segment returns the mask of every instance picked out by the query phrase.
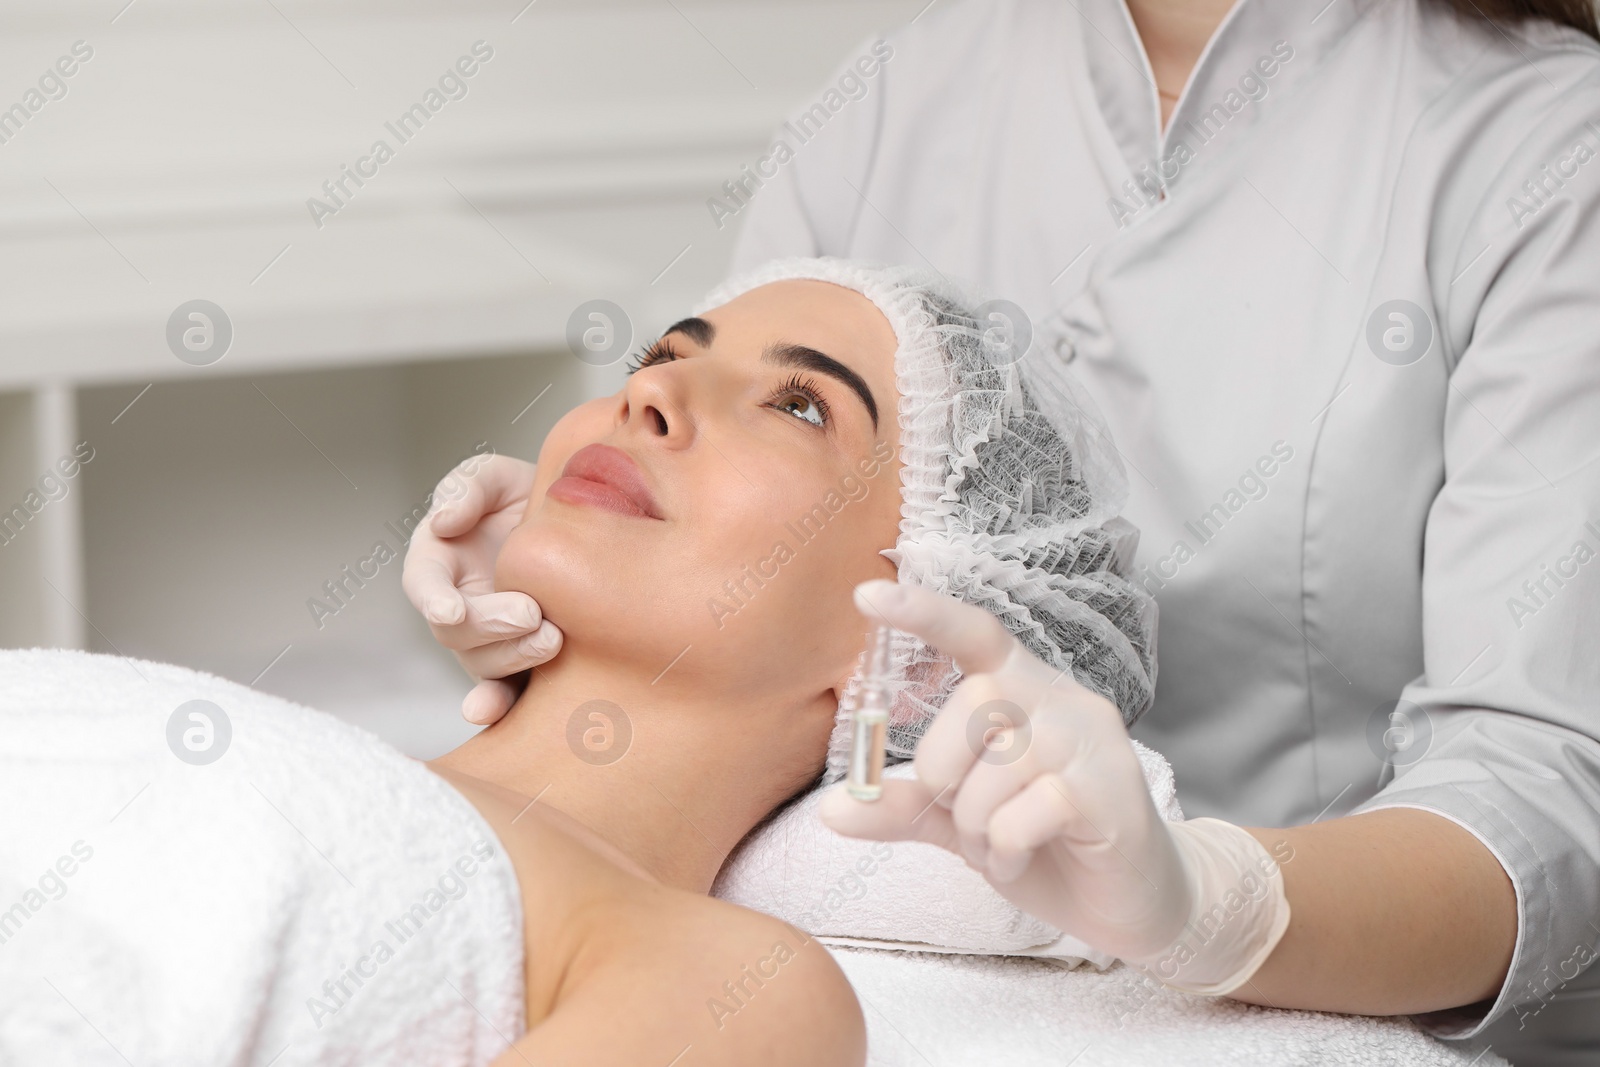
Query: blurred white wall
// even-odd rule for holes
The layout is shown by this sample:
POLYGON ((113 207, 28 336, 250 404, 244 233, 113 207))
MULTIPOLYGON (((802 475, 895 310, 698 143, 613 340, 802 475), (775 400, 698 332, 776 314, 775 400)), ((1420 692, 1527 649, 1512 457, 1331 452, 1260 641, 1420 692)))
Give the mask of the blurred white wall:
POLYGON ((466 683, 403 602, 396 561, 319 627, 306 602, 381 540, 398 549, 397 526, 451 464, 485 441, 498 451, 531 457, 552 421, 579 399, 615 388, 622 367, 589 368, 565 349, 566 320, 580 302, 603 297, 624 307, 640 337, 662 328, 723 274, 736 226, 716 227, 705 204, 865 39, 921 11, 926 1, 689 4, 676 0, 381 2, 374 0, 14 0, 0 9, 0 645, 74 644, 204 668, 359 720, 417 755, 433 755, 464 734, 454 710, 466 683), (196 298, 220 306, 234 334, 222 359, 193 367, 168 347, 168 317, 196 298), (338 203, 323 190, 383 139, 394 153, 358 186, 347 177, 338 203), (438 105, 404 141, 388 127, 416 103, 438 105), (59 466, 83 441, 94 457, 68 478, 59 466), (313 217, 310 197, 339 208, 313 217))

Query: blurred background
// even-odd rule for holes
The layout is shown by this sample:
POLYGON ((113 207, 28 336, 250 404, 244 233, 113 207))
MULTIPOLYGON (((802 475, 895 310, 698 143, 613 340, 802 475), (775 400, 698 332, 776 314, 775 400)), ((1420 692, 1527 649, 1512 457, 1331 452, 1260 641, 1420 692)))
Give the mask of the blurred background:
POLYGON ((398 579, 409 525, 439 478, 478 447, 532 459, 548 427, 574 403, 618 388, 624 364, 579 360, 566 343, 569 318, 588 300, 611 300, 631 319, 635 350, 724 276, 739 221, 718 227, 706 205, 873 35, 916 16, 928 0, 691 4, 676 0, 342 0, 7 0, 0 8, 0 131, 0 647, 65 646, 165 661, 207 671, 347 717, 424 759, 446 750, 472 732, 457 711, 469 683, 404 600, 398 579), (346 176, 383 139, 393 158, 363 163, 361 185, 346 176), (390 128, 417 103, 436 108, 397 132, 390 128), (354 584, 344 569, 377 576, 354 584))

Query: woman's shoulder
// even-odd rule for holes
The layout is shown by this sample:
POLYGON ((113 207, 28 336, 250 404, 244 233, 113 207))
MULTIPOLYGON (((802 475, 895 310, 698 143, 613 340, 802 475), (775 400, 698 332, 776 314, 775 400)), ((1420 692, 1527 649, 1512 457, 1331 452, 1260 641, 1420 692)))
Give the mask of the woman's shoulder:
POLYGON ((1472 9, 1464 10, 1445 0, 1411 0, 1406 4, 1380 10, 1389 25, 1373 27, 1377 33, 1412 29, 1406 23, 1415 19, 1415 31, 1404 35, 1415 55, 1423 59, 1422 69, 1436 67, 1440 74, 1454 79, 1453 96, 1464 100, 1482 98, 1494 107, 1545 106, 1588 80, 1591 84, 1600 68, 1600 41, 1577 28, 1542 18, 1490 21, 1472 9), (1509 96, 1505 91, 1508 86, 1517 90, 1509 96))
POLYGON ((866 1053, 865 1022, 849 981, 826 948, 808 934, 770 916, 688 891, 655 885, 647 892, 608 902, 606 926, 591 935, 587 958, 575 971, 580 977, 539 1028, 529 1033, 535 1048, 559 1062, 581 1050, 587 1063, 671 1062, 692 1048, 692 1063, 733 1067, 759 1061, 772 1067, 863 1064, 866 1053), (603 1020, 621 1020, 607 1032, 603 1020))
POLYGON ((499 838, 518 876, 524 907, 529 1031, 507 1056, 591 1063, 671 1062, 692 1045, 696 1064, 746 1064, 759 1058, 769 1065, 860 1064, 865 1058, 865 1027, 850 984, 827 950, 807 934, 766 914, 657 882, 625 856, 560 812, 487 783, 433 766, 477 808, 499 838))
MULTIPOLYGON (((1397 5, 1373 7, 1367 34, 1389 43, 1391 61, 1407 71, 1395 114, 1408 116, 1389 131, 1406 159, 1393 171, 1401 197, 1394 216, 1429 231, 1428 263, 1444 265, 1438 287, 1452 289, 1439 303, 1475 315, 1476 301, 1465 298, 1474 280, 1504 279, 1494 260, 1510 255, 1538 232, 1525 224, 1536 213, 1542 223, 1572 219, 1572 212, 1540 210, 1553 199, 1593 203, 1597 188, 1590 173, 1597 146, 1593 118, 1600 105, 1600 42, 1579 30, 1539 18, 1497 24, 1459 10, 1444 0, 1405 0, 1397 5), (1494 250, 1464 287, 1451 280, 1488 245, 1494 250)), ((1352 58, 1348 70, 1362 69, 1362 61, 1352 58)))

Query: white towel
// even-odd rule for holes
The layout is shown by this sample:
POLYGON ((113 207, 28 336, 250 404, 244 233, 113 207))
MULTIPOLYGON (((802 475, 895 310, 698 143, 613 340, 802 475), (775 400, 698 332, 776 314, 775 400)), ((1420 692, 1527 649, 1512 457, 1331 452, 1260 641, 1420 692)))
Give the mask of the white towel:
MULTIPOLYGON (((514 873, 492 831, 470 804, 428 769, 353 726, 239 685, 176 667, 72 651, 0 652, 0 1063, 185 1067, 487 1063, 523 1031, 522 910, 514 873), (222 709, 232 731, 221 757, 203 766, 183 761, 168 744, 169 720, 180 706, 198 699, 222 709)), ((204 725, 185 718, 176 745, 192 759, 204 754, 204 725)), ((221 749, 222 729, 213 729, 211 752, 221 749)))
MULTIPOLYGON (((838 836, 816 814, 824 787, 812 791, 743 840, 717 877, 713 896, 777 916, 831 944, 963 953, 1044 956, 1075 964, 1086 961, 1104 969, 1114 960, 1015 907, 958 856, 924 842, 871 842, 838 836)), ((1182 820, 1170 766, 1162 755, 1134 741, 1156 808, 1170 821, 1182 820)), ((915 774, 909 762, 888 768, 886 777, 907 778, 915 774)))
POLYGON ((1404 1017, 1377 1018, 1259 1008, 1225 998, 1205 998, 1169 991, 1138 971, 1119 965, 1104 973, 1087 968, 1066 971, 1054 961, 834 948, 833 952, 861 1000, 868 1029, 869 1067, 1234 1067, 1249 1065, 1319 1067, 1509 1067, 1492 1051, 1434 1040, 1404 1017))

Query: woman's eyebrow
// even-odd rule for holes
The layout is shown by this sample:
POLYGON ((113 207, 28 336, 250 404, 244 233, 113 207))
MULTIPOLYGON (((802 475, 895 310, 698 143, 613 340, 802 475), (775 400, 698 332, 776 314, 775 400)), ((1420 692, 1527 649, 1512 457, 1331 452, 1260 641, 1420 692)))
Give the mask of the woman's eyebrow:
POLYGON ((691 317, 679 321, 670 326, 664 331, 662 337, 675 332, 684 334, 700 346, 705 347, 709 346, 715 337, 715 328, 713 324, 699 317, 691 317))
POLYGON ((784 342, 769 345, 762 353, 762 361, 773 365, 807 369, 833 378, 855 392, 865 406, 871 418, 874 429, 878 428, 878 408, 872 393, 866 382, 853 370, 827 355, 808 347, 784 342))

